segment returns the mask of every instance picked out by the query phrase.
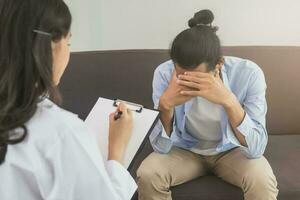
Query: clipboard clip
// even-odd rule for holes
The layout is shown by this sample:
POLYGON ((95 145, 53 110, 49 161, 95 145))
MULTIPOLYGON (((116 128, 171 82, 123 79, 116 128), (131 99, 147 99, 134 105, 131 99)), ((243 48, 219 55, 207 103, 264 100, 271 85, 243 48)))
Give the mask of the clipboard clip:
POLYGON ((125 101, 119 99, 115 99, 117 100, 114 100, 113 106, 118 107, 121 102, 125 103, 127 105, 128 109, 129 109, 138 113, 141 113, 144 107, 143 105, 133 103, 125 101))

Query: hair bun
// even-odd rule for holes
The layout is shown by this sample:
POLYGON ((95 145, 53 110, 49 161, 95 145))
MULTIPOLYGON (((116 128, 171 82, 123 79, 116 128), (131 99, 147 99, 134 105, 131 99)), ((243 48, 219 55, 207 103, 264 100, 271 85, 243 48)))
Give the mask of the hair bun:
POLYGON ((194 14, 194 17, 189 20, 188 23, 188 24, 190 28, 194 27, 198 25, 211 25, 211 23, 212 23, 214 19, 214 15, 212 11, 207 9, 205 10, 201 10, 194 14))

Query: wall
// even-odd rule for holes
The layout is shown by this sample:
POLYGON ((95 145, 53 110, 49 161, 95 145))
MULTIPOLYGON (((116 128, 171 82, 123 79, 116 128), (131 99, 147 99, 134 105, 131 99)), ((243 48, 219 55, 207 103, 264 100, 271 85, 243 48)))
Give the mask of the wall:
POLYGON ((195 12, 201 9, 211 9, 215 14, 216 18, 214 24, 220 27, 219 34, 223 45, 229 46, 242 45, 292 46, 300 46, 300 0, 250 0, 141 0, 90 0, 86 1, 78 0, 68 0, 74 17, 72 47, 73 51, 96 50, 127 49, 167 49, 175 36, 181 31, 186 28, 188 19, 192 17, 195 12))

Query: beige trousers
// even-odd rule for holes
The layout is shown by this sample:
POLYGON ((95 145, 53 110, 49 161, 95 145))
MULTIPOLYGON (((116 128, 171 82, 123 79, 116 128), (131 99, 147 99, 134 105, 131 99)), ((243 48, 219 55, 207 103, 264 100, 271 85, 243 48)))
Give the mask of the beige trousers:
POLYGON ((263 157, 256 159, 248 159, 240 148, 236 148, 232 150, 213 156, 202 156, 189 151, 175 147, 167 154, 151 153, 142 163, 137 172, 137 177, 139 200, 172 200, 170 187, 178 185, 207 174, 209 172, 211 172, 225 181, 243 189, 245 200, 275 200, 278 194, 277 182, 272 170, 267 160, 263 157))

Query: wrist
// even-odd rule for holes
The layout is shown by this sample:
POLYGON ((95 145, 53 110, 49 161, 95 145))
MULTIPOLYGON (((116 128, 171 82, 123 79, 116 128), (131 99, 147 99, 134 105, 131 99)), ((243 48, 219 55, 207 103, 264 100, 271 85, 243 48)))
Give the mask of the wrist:
POLYGON ((108 160, 114 160, 120 162, 122 165, 123 161, 124 155, 125 150, 126 149, 119 145, 109 145, 108 160))
POLYGON ((158 109, 163 112, 164 111, 172 111, 174 107, 167 99, 162 96, 159 101, 159 105, 158 109))
POLYGON ((233 107, 234 107, 234 106, 238 101, 236 97, 233 93, 230 93, 226 99, 225 97, 223 104, 222 104, 225 109, 229 109, 233 107))

